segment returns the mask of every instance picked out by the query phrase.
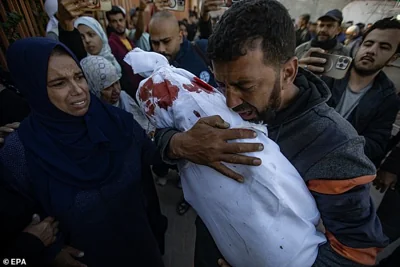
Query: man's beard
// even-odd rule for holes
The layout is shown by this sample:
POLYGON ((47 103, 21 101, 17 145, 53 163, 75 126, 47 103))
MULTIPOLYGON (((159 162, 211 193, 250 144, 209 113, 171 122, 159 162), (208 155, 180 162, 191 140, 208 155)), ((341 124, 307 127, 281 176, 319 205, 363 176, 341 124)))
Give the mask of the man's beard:
POLYGON ((356 62, 353 64, 353 68, 356 73, 361 76, 364 77, 370 76, 378 72, 384 68, 390 61, 390 58, 388 61, 383 64, 379 65, 376 66, 370 69, 366 69, 358 66, 356 62))
POLYGON ((278 110, 281 105, 281 85, 279 77, 280 77, 280 72, 278 72, 276 76, 276 80, 272 90, 268 104, 263 111, 259 112, 257 110, 255 107, 246 102, 232 109, 233 111, 238 112, 251 109, 256 111, 257 113, 257 117, 253 119, 250 120, 250 122, 261 124, 268 124, 274 120, 276 116, 276 114, 278 110))
POLYGON ((118 35, 121 35, 119 36, 125 35, 126 29, 125 29, 122 31, 115 30, 118 35))

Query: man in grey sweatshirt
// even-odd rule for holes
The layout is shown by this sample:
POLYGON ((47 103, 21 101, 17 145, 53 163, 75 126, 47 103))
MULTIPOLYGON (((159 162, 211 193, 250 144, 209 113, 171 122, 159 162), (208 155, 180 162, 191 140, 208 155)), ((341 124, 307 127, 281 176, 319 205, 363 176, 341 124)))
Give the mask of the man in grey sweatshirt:
MULTIPOLYGON (((219 88, 225 93, 227 106, 236 112, 245 120, 268 124, 269 137, 279 145, 282 152, 298 170, 316 201, 325 229, 328 242, 320 247, 314 267, 357 266, 374 265, 377 253, 389 243, 382 232, 381 225, 369 195, 370 182, 375 178, 376 169, 364 153, 364 138, 359 136, 352 126, 326 103, 330 96, 330 91, 322 81, 311 73, 298 67, 298 59, 294 56, 295 46, 295 33, 293 24, 286 8, 275 0, 250 0, 235 3, 222 17, 209 41, 208 52, 213 63, 215 78, 219 88)), ((228 143, 233 139, 252 138, 254 133, 249 130, 230 129, 218 116, 201 118, 193 128, 186 132, 180 133, 173 129, 160 129, 156 135, 156 140, 165 161, 172 163, 178 159, 186 159, 196 163, 206 165, 236 180, 246 179, 226 167, 223 162, 251 165, 261 164, 260 159, 243 156, 241 153, 262 150, 259 144, 228 143)), ((217 266, 217 261, 221 256, 203 222, 197 217, 196 229, 195 267, 208 267, 217 266)))

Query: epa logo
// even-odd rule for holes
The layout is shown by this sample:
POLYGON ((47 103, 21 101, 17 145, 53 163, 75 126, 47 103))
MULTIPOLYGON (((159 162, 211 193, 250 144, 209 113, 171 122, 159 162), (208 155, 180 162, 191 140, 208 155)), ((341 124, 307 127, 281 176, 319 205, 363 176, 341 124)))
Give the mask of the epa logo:
POLYGON ((209 72, 205 71, 202 71, 199 76, 200 79, 207 83, 210 81, 210 76, 209 72))
POLYGON ((10 265, 11 266, 23 266, 27 265, 25 259, 13 258, 9 259, 5 258, 4 260, 3 258, 3 265, 6 266, 10 265))

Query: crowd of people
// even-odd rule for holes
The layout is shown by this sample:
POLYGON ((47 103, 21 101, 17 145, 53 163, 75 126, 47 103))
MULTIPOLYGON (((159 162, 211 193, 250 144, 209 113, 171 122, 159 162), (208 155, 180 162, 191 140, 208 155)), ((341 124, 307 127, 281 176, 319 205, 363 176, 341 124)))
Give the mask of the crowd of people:
MULTIPOLYGON (((400 189, 397 178, 400 173, 400 134, 392 136, 393 125, 400 108, 399 91, 385 73, 384 68, 397 60, 400 53, 400 21, 395 18, 383 18, 372 24, 345 22, 341 10, 330 10, 312 22, 308 13, 293 21, 286 8, 276 0, 235 1, 216 22, 209 13, 227 5, 224 0, 205 0, 200 10, 190 10, 189 18, 179 21, 168 9, 168 1, 158 0, 151 2, 140 0, 140 6, 129 11, 117 5, 105 13, 106 27, 94 17, 84 11, 88 3, 80 0, 46 0, 45 7, 49 20, 46 36, 20 39, 7 49, 8 71, 0 70, 0 188, 1 204, 0 258, 25 258, 29 266, 81 267, 136 266, 162 267, 168 221, 161 211, 155 184, 166 185, 169 169, 176 169, 179 162, 187 161, 204 166, 245 185, 247 177, 230 166, 238 164, 252 170, 263 164, 257 153, 265 149, 265 144, 256 143, 254 129, 235 129, 222 119, 222 114, 199 118, 188 131, 180 131, 178 127, 156 128, 142 109, 138 90, 146 78, 136 72, 125 58, 137 48, 163 55, 172 67, 186 70, 224 94, 226 107, 237 114, 246 122, 266 125, 268 138, 279 146, 280 151, 301 177, 320 214, 320 222, 312 227, 322 238, 312 262, 314 267, 369 266, 393 267, 400 265, 400 248, 378 264, 377 256, 384 248, 400 237, 400 217, 392 205, 400 202, 400 189), (323 75, 327 58, 317 57, 318 53, 352 57, 352 63, 343 79, 337 79, 323 75), (370 188, 372 183, 386 195, 378 211, 370 196, 370 188)), ((210 232, 208 219, 203 210, 196 219, 194 267, 230 266, 237 267, 259 267, 248 262, 247 266, 234 266, 222 252, 226 251, 210 232)), ((176 212, 183 216, 191 207, 183 193, 176 212)), ((286 255, 286 266, 304 267, 295 264, 297 255, 286 255)), ((251 255, 247 247, 243 254, 251 255)), ((273 165, 273 169, 278 172, 280 167, 273 165)))

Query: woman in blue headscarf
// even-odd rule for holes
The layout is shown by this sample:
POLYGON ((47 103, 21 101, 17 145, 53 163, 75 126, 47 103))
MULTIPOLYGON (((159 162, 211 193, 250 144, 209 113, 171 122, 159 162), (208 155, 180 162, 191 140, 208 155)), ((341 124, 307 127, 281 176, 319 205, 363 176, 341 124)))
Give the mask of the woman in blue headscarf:
POLYGON ((84 251, 84 256, 78 260, 91 267, 128 266, 163 266, 162 259, 147 216, 141 176, 142 163, 152 164, 157 155, 151 140, 130 114, 115 107, 105 104, 89 93, 89 88, 79 64, 73 55, 62 43, 46 38, 27 38, 14 43, 7 52, 7 63, 13 78, 19 88, 30 104, 32 111, 30 116, 22 122, 19 129, 7 137, 5 145, 0 151, 0 160, 7 170, 6 182, 22 195, 39 205, 43 210, 43 216, 53 216, 60 221, 60 230, 62 234, 47 251, 49 259, 53 259, 63 246, 67 245, 84 251))

